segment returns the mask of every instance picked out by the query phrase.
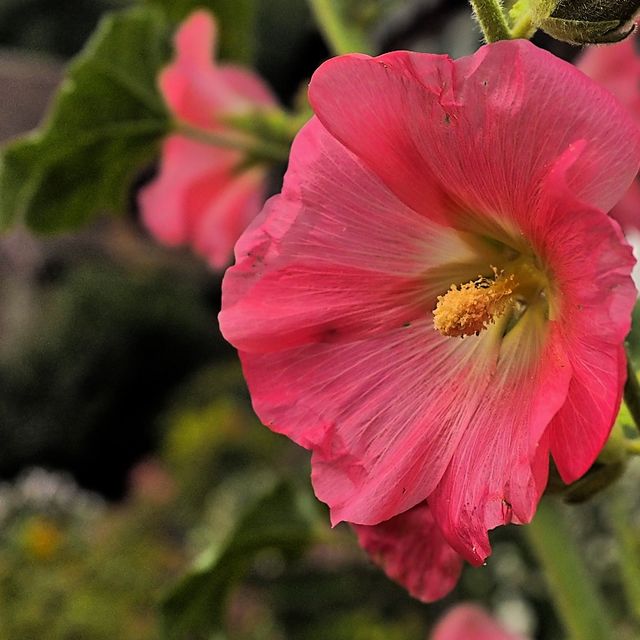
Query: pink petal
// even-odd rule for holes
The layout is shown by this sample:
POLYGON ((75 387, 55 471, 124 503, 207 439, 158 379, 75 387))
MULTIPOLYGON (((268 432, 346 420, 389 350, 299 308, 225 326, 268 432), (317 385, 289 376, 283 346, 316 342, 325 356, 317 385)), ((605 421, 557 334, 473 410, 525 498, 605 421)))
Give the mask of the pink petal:
POLYGON ((488 216, 526 215, 539 182, 557 156, 575 141, 587 140, 587 147, 570 175, 570 188, 581 198, 608 211, 628 187, 637 170, 640 140, 637 128, 612 97, 570 65, 524 41, 508 41, 483 47, 474 55, 454 62, 441 56, 396 52, 373 59, 362 56, 345 56, 328 61, 315 74, 310 85, 310 99, 317 115, 329 132, 363 160, 406 205, 433 217, 430 207, 444 196, 433 184, 442 184, 450 197, 468 211, 488 216))
POLYGON ((226 187, 218 192, 214 197, 209 198, 194 230, 193 244, 196 252, 207 258, 212 267, 222 269, 228 265, 233 252, 234 244, 255 216, 264 200, 265 182, 264 169, 255 168, 235 175, 229 175, 226 187))
POLYGON ((640 229, 640 179, 636 178, 622 200, 615 206, 611 212, 612 217, 619 222, 622 227, 626 230, 631 229, 640 229))
POLYGON ((625 241, 618 225, 599 211, 590 208, 575 200, 564 184, 565 171, 573 159, 565 155, 550 174, 543 191, 549 201, 548 205, 554 224, 550 226, 543 252, 554 266, 554 276, 562 296, 556 312, 563 342, 570 361, 573 374, 566 402, 554 419, 549 430, 552 454, 562 478, 567 482, 573 482, 587 471, 606 442, 619 409, 626 375, 626 362, 622 342, 630 329, 631 313, 637 295, 630 274, 635 262, 631 248, 625 241))
POLYGON ((439 622, 433 632, 430 640, 522 640, 519 636, 509 633, 504 629, 480 607, 470 604, 461 604, 450 610, 439 622))
POLYGON ((383 568, 388 577, 404 586, 412 596, 424 602, 432 602, 445 596, 455 587, 462 569, 462 559, 447 543, 442 536, 426 504, 422 503, 410 510, 390 520, 375 526, 354 525, 360 545, 371 555, 373 561, 383 568))
POLYGON ((162 242, 169 245, 178 245, 188 242, 192 239, 194 230, 205 209, 229 181, 233 166, 239 161, 237 153, 192 141, 179 136, 170 136, 164 143, 161 163, 158 177, 141 192, 139 199, 143 220, 155 237, 162 242))
MULTIPOLYGON (((577 63, 578 68, 614 94, 631 113, 635 119, 636 125, 640 127, 640 54, 638 50, 638 36, 636 35, 614 45, 588 47, 577 63)), ((622 200, 612 211, 613 217, 626 229, 640 229, 640 182, 636 180, 622 200)))
POLYGON ((550 421, 565 401, 572 373, 555 325, 546 330, 535 326, 541 320, 527 312, 503 342, 494 376, 471 420, 440 483, 429 499, 429 504, 450 545, 474 565, 482 564, 491 552, 487 531, 503 524, 530 522, 547 482, 549 447, 545 432, 550 421))
POLYGON ((219 65, 218 71, 220 79, 227 86, 234 91, 236 95, 245 99, 248 103, 252 103, 257 106, 276 106, 276 100, 272 92, 257 74, 247 69, 229 64, 219 65))
POLYGON ((577 62, 578 68, 591 78, 599 83, 613 93, 632 113, 640 125, 640 54, 638 50, 638 36, 637 34, 613 45, 609 46, 596 46, 588 47, 577 62))
POLYGON ((178 118, 207 130, 218 126, 221 114, 230 114, 264 106, 272 106, 276 104, 272 94, 256 74, 230 66, 217 67, 213 59, 215 43, 215 23, 212 16, 202 9, 192 14, 182 25, 175 37, 176 58, 160 75, 160 87, 170 109, 178 118))

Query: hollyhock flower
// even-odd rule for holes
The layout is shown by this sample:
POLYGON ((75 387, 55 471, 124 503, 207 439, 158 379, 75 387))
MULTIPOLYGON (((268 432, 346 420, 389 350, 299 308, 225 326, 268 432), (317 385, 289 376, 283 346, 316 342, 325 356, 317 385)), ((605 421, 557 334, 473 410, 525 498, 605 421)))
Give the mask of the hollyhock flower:
MULTIPOLYGON (((637 35, 629 38, 618 44, 611 46, 591 47, 581 56, 578 62, 578 68, 612 92, 631 112, 638 126, 640 126, 640 42, 637 35)), ((640 180, 636 179, 625 196, 614 208, 611 213, 621 224, 626 230, 633 229, 640 230, 640 180)))
POLYGON ((605 442, 618 410, 625 377, 624 340, 636 291, 629 276, 634 260, 617 224, 607 214, 637 173, 640 150, 638 131, 614 98, 573 67, 523 40, 490 44, 455 62, 447 57, 398 51, 375 58, 355 54, 329 60, 313 75, 309 96, 316 115, 295 139, 282 193, 271 200, 236 245, 236 264, 225 275, 220 323, 225 337, 238 348, 255 409, 265 424, 312 451, 312 479, 316 495, 330 506, 332 521, 376 526, 426 501, 437 528, 450 546, 472 563, 481 564, 491 551, 487 531, 501 524, 529 522, 546 484, 550 452, 565 482, 571 482, 587 471, 605 442))
MULTIPOLYGON (((222 268, 230 261, 234 243, 263 205, 265 193, 265 167, 257 166, 243 170, 239 169, 245 159, 242 152, 234 149, 218 147, 176 134, 168 137, 164 143, 159 175, 139 196, 144 223, 159 241, 170 246, 189 244, 214 267, 222 268)), ((202 10, 194 12, 184 23, 175 36, 176 57, 159 78, 160 89, 172 114, 180 121, 203 132, 227 133, 229 128, 224 118, 274 106, 276 102, 269 90, 255 74, 242 68, 214 63, 213 59, 216 37, 216 25, 210 14, 202 10)))
POLYGON ((463 604, 451 609, 440 621, 436 626, 430 640, 523 640, 520 636, 508 632, 502 627, 481 608, 471 604, 463 604))

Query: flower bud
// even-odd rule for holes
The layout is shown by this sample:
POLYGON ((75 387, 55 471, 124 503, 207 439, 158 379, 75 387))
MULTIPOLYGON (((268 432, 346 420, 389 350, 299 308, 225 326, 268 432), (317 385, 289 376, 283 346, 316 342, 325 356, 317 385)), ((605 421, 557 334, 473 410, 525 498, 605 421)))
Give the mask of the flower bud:
MULTIPOLYGON (((640 0, 559 0, 547 15, 539 15, 537 26, 556 39, 576 44, 591 44, 617 42, 627 37, 635 28, 634 18, 640 10, 640 0)), ((540 4, 550 6, 549 0, 541 0, 540 4)))

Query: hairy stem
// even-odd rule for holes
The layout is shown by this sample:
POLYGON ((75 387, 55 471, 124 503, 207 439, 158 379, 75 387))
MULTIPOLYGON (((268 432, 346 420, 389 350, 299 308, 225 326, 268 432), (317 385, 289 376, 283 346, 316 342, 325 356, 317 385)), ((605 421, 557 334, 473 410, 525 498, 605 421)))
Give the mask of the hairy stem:
POLYGON ((483 32, 486 43, 511 39, 511 35, 502 5, 500 0, 469 0, 479 24, 483 32))

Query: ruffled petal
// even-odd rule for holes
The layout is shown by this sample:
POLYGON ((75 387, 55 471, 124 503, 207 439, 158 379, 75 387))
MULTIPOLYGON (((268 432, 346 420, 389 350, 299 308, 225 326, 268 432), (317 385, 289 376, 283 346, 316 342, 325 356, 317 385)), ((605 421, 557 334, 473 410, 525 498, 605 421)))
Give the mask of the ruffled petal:
MULTIPOLYGON (((365 162, 406 205, 427 215, 434 215, 430 208, 448 196, 458 207, 448 207, 451 223, 461 228, 493 218, 506 225, 514 217, 526 217, 539 183, 552 163, 571 144, 585 139, 588 146, 570 175, 570 188, 583 200, 608 211, 628 187, 637 170, 640 153, 640 132, 616 100, 608 93, 565 62, 525 41, 508 41, 485 46, 474 55, 454 62, 443 56, 398 52, 374 58, 363 56, 345 56, 328 61, 313 76, 309 96, 316 113, 329 132, 365 162)), ((436 206, 435 215, 443 209, 436 206)))
POLYGON ((424 500, 435 487, 455 450, 473 422, 475 410, 484 402, 496 355, 496 346, 490 334, 458 340, 444 338, 435 331, 430 320, 424 319, 408 327, 402 327, 364 339, 319 342, 273 353, 240 353, 254 408, 264 424, 312 451, 312 479, 316 496, 330 506, 332 523, 345 521, 362 524, 374 524, 390 518, 424 500))
POLYGON ((509 633, 503 628, 480 607, 472 604, 461 604, 452 609, 439 621, 434 630, 430 640, 523 640, 520 636, 509 633))
POLYGON ((429 498, 429 504, 449 544, 473 564, 481 565, 491 552, 487 531, 510 522, 525 523, 531 521, 547 481, 549 450, 548 439, 545 434, 550 421, 566 400, 572 372, 555 324, 548 327, 539 314, 534 311, 525 313, 516 326, 503 340, 498 361, 492 380, 470 422, 439 485, 429 498))
POLYGON ((447 543, 440 532, 426 503, 422 503, 410 510, 390 520, 374 526, 354 525, 360 544, 389 577, 407 589, 412 596, 424 602, 432 602, 446 596, 457 584, 463 565, 462 559, 447 543))
POLYGON ((566 187, 565 174, 576 157, 566 153, 550 173, 544 185, 539 209, 548 211, 553 224, 549 224, 545 239, 538 251, 553 268, 553 276, 557 293, 550 310, 556 317, 573 373, 566 402, 554 419, 550 428, 551 451, 564 482, 573 482, 587 471, 606 442, 619 409, 626 375, 626 361, 622 344, 630 328, 631 312, 636 299, 636 290, 630 275, 636 260, 616 221, 576 200, 566 187))

